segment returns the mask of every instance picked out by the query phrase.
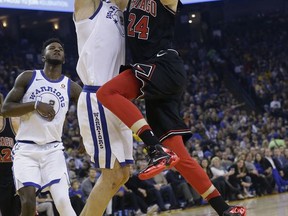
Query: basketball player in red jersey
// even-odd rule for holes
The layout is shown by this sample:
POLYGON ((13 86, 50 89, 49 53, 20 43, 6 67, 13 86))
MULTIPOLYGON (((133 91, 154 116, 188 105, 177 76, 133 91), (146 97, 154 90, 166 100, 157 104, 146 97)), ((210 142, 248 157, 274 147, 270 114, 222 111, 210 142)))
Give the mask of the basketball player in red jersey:
MULTIPOLYGON (((3 216, 20 216, 20 201, 19 196, 16 196, 16 193, 13 179, 11 151, 15 143, 15 134, 18 128, 19 124, 19 118, 3 118, 0 112, 0 174, 0 211, 3 216)), ((3 100, 3 96, 0 92, 0 111, 2 106, 3 100)))
POLYGON ((246 211, 244 207, 239 206, 231 207, 226 203, 200 166, 189 154, 185 147, 184 142, 190 137, 191 133, 184 123, 180 115, 180 103, 183 92, 184 92, 187 79, 182 60, 176 50, 172 49, 172 43, 174 32, 175 15, 181 3, 177 0, 130 0, 127 9, 127 40, 132 56, 134 63, 130 68, 124 71, 101 87, 97 92, 97 97, 104 106, 110 110, 144 141, 147 147, 148 154, 150 158, 148 166, 140 172, 139 177, 143 179, 151 178, 154 175, 164 170, 170 162, 170 154, 168 154, 162 149, 161 144, 175 153, 181 160, 174 166, 181 174, 197 191, 203 198, 207 200, 219 215, 229 216, 230 215, 242 216, 246 215, 246 211), (147 119, 149 124, 146 121, 140 111, 131 101, 136 98, 141 98, 145 99, 147 119))

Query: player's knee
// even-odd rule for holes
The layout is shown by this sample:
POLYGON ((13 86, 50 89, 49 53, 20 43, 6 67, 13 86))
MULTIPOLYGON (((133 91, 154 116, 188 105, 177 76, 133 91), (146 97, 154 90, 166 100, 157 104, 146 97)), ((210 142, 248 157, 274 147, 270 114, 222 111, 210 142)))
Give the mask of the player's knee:
POLYGON ((116 169, 118 170, 114 170, 112 174, 111 172, 112 176, 111 174, 107 179, 111 179, 111 185, 112 189, 117 188, 124 184, 128 181, 129 177, 129 170, 125 169, 116 169))
POLYGON ((125 183, 128 179, 130 177, 127 177, 126 172, 123 170, 122 169, 118 170, 118 171, 114 173, 114 179, 112 185, 112 187, 118 187, 124 184, 125 184, 125 183))
POLYGON ((122 184, 125 184, 128 180, 130 176, 130 174, 129 169, 122 169, 122 179, 121 177, 122 181, 122 184))
POLYGON ((101 103, 105 102, 106 100, 109 96, 110 94, 111 96, 111 93, 109 89, 106 85, 102 86, 96 93, 97 98, 100 102, 101 100, 101 103))

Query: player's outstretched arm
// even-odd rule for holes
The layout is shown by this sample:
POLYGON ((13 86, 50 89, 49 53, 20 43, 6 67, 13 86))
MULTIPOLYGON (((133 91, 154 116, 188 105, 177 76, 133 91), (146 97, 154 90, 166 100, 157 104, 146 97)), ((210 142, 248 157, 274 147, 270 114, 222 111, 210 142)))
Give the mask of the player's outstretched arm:
POLYGON ((128 1, 130 0, 114 0, 110 1, 113 2, 118 6, 121 11, 124 11, 128 4, 128 1))
POLYGON ((101 0, 74 0, 74 17, 75 21, 79 21, 82 20, 87 19, 92 16, 99 6, 101 0))

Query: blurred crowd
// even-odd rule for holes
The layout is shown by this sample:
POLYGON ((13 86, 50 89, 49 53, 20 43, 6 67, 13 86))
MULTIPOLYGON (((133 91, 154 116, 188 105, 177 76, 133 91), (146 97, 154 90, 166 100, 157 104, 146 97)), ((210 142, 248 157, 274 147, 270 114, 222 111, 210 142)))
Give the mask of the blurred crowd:
MULTIPOLYGON (((288 17, 277 15, 271 15, 228 23, 224 23, 216 27, 218 33, 212 37, 209 43, 188 40, 177 44, 177 48, 181 54, 189 77, 188 81, 187 90, 183 96, 182 111, 184 121, 191 130, 193 136, 187 141, 186 145, 190 153, 200 164, 226 200, 240 200, 268 194, 284 192, 288 190, 288 43, 288 17), (262 109, 258 111, 245 110, 245 101, 238 101, 225 85, 223 78, 216 68, 219 64, 229 65, 230 73, 237 79, 239 83, 262 109)), ((135 163, 131 169, 131 177, 124 187, 120 189, 113 199, 111 207, 107 210, 106 214, 123 215, 143 215, 153 212, 159 212, 202 205, 206 203, 176 170, 172 169, 164 172, 152 179, 145 181, 140 181, 137 177, 137 172, 147 164, 145 157, 145 149, 140 139, 134 135, 134 155, 135 163)), ((80 212, 100 174, 93 166, 88 155, 78 153, 77 148, 81 140, 77 117, 77 107, 73 104, 69 110, 64 128, 63 139, 69 172, 72 184, 70 191, 71 201, 76 212, 80 212)), ((4 36, 5 43, 0 43, 0 90, 5 94, 10 90, 17 75, 26 69, 41 68, 41 53, 36 45, 27 39, 23 39, 17 44, 4 36)), ((80 83, 75 71, 77 56, 74 52, 66 52, 66 64, 64 68, 64 73, 80 83)), ((142 101, 134 101, 138 106, 144 111, 145 105, 142 101)))

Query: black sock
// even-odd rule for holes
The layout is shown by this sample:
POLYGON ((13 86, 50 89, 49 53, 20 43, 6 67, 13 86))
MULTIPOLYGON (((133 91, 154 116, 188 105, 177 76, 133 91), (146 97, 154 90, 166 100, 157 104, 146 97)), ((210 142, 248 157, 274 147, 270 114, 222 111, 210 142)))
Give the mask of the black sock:
POLYGON ((142 133, 138 135, 142 140, 145 144, 147 146, 154 146, 160 143, 160 142, 157 137, 156 137, 152 131, 153 130, 148 129, 146 130, 142 132, 140 132, 142 133))
POLYGON ((230 207, 225 201, 222 196, 220 196, 212 198, 208 201, 210 204, 218 214, 220 216, 222 216, 225 210, 226 210, 230 207))

